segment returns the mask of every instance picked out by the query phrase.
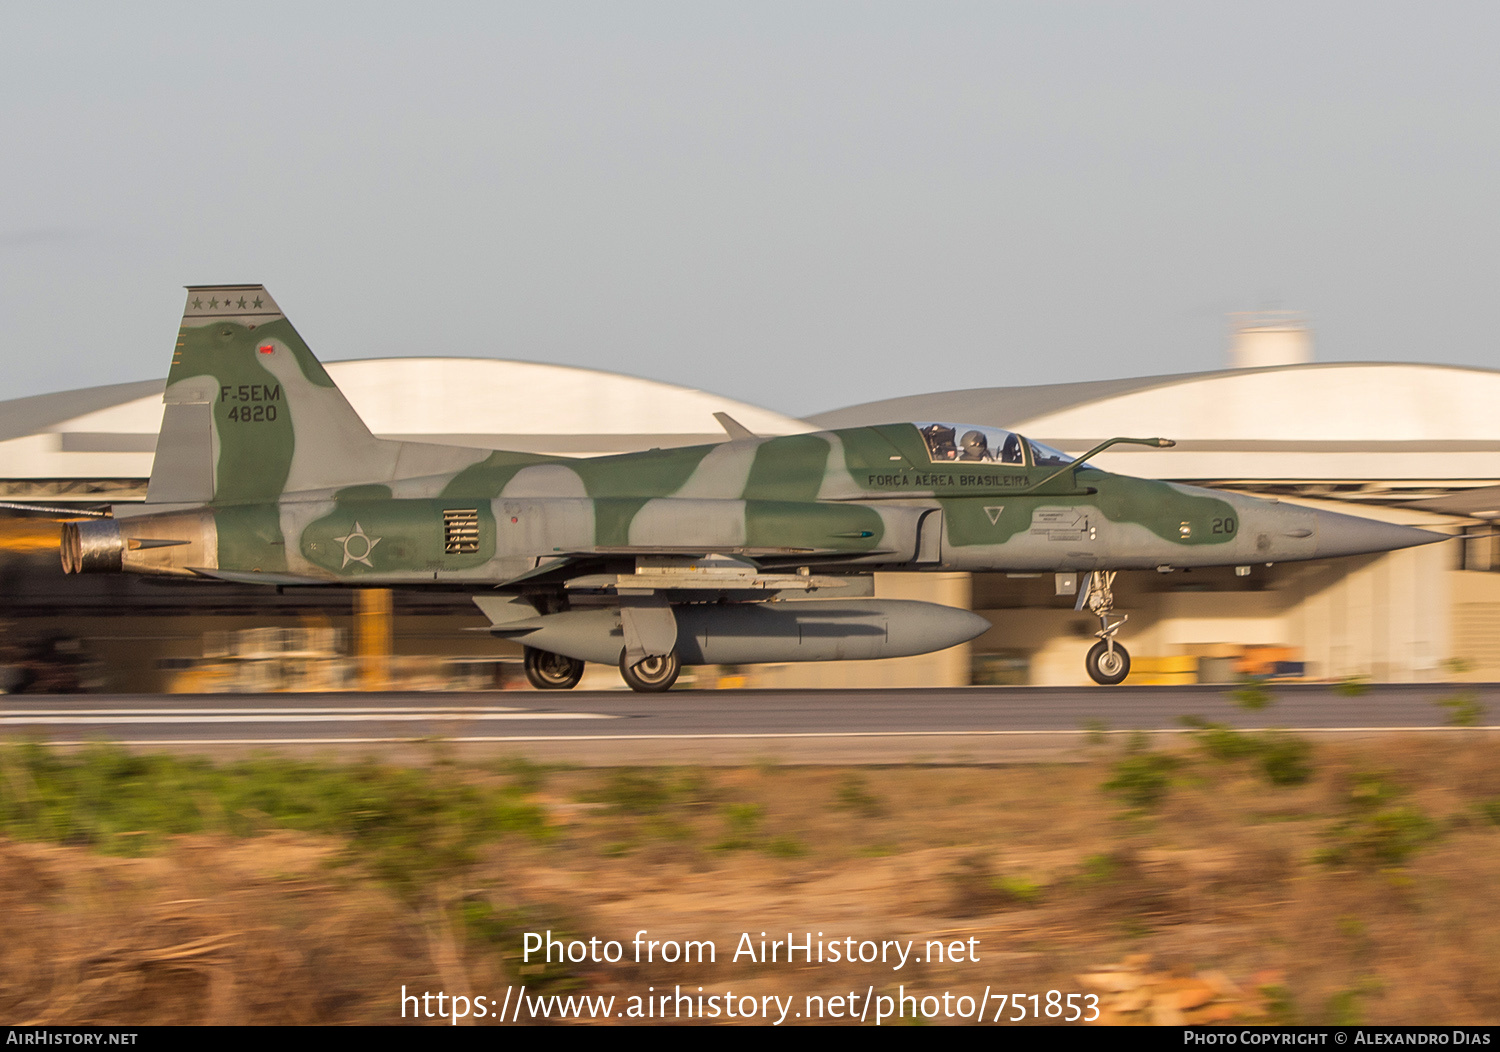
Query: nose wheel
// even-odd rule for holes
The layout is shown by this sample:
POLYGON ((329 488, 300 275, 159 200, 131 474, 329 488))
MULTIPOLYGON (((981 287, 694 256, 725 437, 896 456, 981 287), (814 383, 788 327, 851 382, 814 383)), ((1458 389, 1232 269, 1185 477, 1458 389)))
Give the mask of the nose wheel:
POLYGON ((1127 651, 1123 646, 1112 641, 1101 640, 1092 647, 1086 656, 1086 668, 1091 678, 1100 685, 1117 685, 1125 679, 1130 670, 1130 659, 1127 651))
POLYGON ((1100 640, 1088 652, 1085 663, 1090 678, 1100 685, 1117 685, 1127 677, 1130 669, 1130 658, 1125 648, 1115 640, 1115 635, 1128 619, 1128 614, 1114 614, 1112 585, 1116 576, 1116 571, 1094 571, 1087 575, 1075 609, 1082 609, 1085 605, 1099 620, 1101 628, 1095 634, 1100 640))
POLYGON ((525 647, 523 663, 527 677, 532 686, 540 690, 555 690, 570 689, 578 685, 584 670, 584 661, 531 647, 525 647))
POLYGON ((623 679, 633 691, 649 693, 664 692, 671 688, 678 677, 681 667, 680 659, 674 651, 663 655, 649 656, 632 666, 627 663, 626 654, 622 651, 619 668, 623 679))

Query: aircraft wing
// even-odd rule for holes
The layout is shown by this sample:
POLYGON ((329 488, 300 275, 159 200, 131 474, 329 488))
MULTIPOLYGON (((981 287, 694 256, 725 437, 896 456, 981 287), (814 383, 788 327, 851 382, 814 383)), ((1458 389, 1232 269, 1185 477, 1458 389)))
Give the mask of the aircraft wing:
MULTIPOLYGON (((618 546, 599 547, 567 553, 497 585, 499 591, 509 591, 520 586, 560 586, 569 591, 592 591, 624 596, 663 592, 705 593, 742 593, 745 598, 764 598, 771 592, 836 590, 842 595, 859 595, 869 593, 871 577, 816 575, 805 572, 779 572, 767 561, 788 560, 794 564, 851 556, 836 550, 731 546, 722 547, 618 546), (621 556, 636 557, 634 572, 620 572, 609 566, 621 556)), ((870 555, 869 551, 851 554, 870 555)))
POLYGON ((665 546, 634 545, 630 546, 603 546, 560 553, 571 558, 581 558, 607 556, 674 556, 691 558, 711 556, 732 556, 752 560, 826 558, 860 558, 872 555, 892 554, 892 549, 862 549, 855 551, 831 548, 788 547, 710 546, 665 546))

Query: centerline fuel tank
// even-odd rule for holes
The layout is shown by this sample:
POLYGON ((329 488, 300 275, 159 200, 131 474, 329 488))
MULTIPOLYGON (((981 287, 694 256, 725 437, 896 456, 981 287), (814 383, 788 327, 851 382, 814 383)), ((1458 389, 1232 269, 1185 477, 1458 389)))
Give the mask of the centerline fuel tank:
MULTIPOLYGON (((871 659, 917 655, 940 650, 971 640, 991 628, 987 619, 968 611, 921 601, 872 599, 850 600, 783 601, 751 604, 675 604, 670 607, 676 623, 675 650, 683 665, 871 659)), ((617 664, 626 643, 619 609, 598 608, 574 610, 494 625, 491 632, 535 648, 586 661, 617 664)))

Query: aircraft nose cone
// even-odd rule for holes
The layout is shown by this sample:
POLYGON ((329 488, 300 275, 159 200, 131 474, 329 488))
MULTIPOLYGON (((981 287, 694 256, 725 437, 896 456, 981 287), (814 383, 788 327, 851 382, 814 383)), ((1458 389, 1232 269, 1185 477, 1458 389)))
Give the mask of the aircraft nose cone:
POLYGON ((1316 557, 1323 558, 1382 552, 1426 544, 1449 539, 1448 535, 1427 530, 1350 515, 1317 510, 1315 516, 1316 557))

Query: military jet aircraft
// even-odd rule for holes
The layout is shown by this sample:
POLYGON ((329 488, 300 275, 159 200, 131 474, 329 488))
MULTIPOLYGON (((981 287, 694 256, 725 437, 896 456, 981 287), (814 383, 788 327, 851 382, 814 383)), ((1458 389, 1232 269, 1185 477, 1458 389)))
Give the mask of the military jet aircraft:
POLYGON ((1172 445, 1160 438, 1113 438, 1077 459, 997 427, 921 421, 762 439, 721 414, 727 440, 719 444, 579 459, 379 439, 373 436, 262 286, 190 287, 164 396, 165 411, 145 503, 114 506, 113 517, 64 524, 61 557, 67 572, 130 572, 281 586, 430 587, 470 590, 496 636, 523 644, 528 678, 540 689, 576 686, 586 661, 613 663, 636 691, 667 691, 683 665, 892 657, 930 652, 970 640, 990 627, 980 616, 933 603, 872 599, 871 574, 880 569, 1083 573, 1077 604, 1099 618, 1098 640, 1086 657, 1087 672, 1100 684, 1118 684, 1129 672, 1129 656, 1116 637, 1127 616, 1114 613, 1112 585, 1120 570, 1236 566, 1383 551, 1443 539, 1440 534, 1271 501, 1107 473, 1090 462, 1114 444, 1172 445))

